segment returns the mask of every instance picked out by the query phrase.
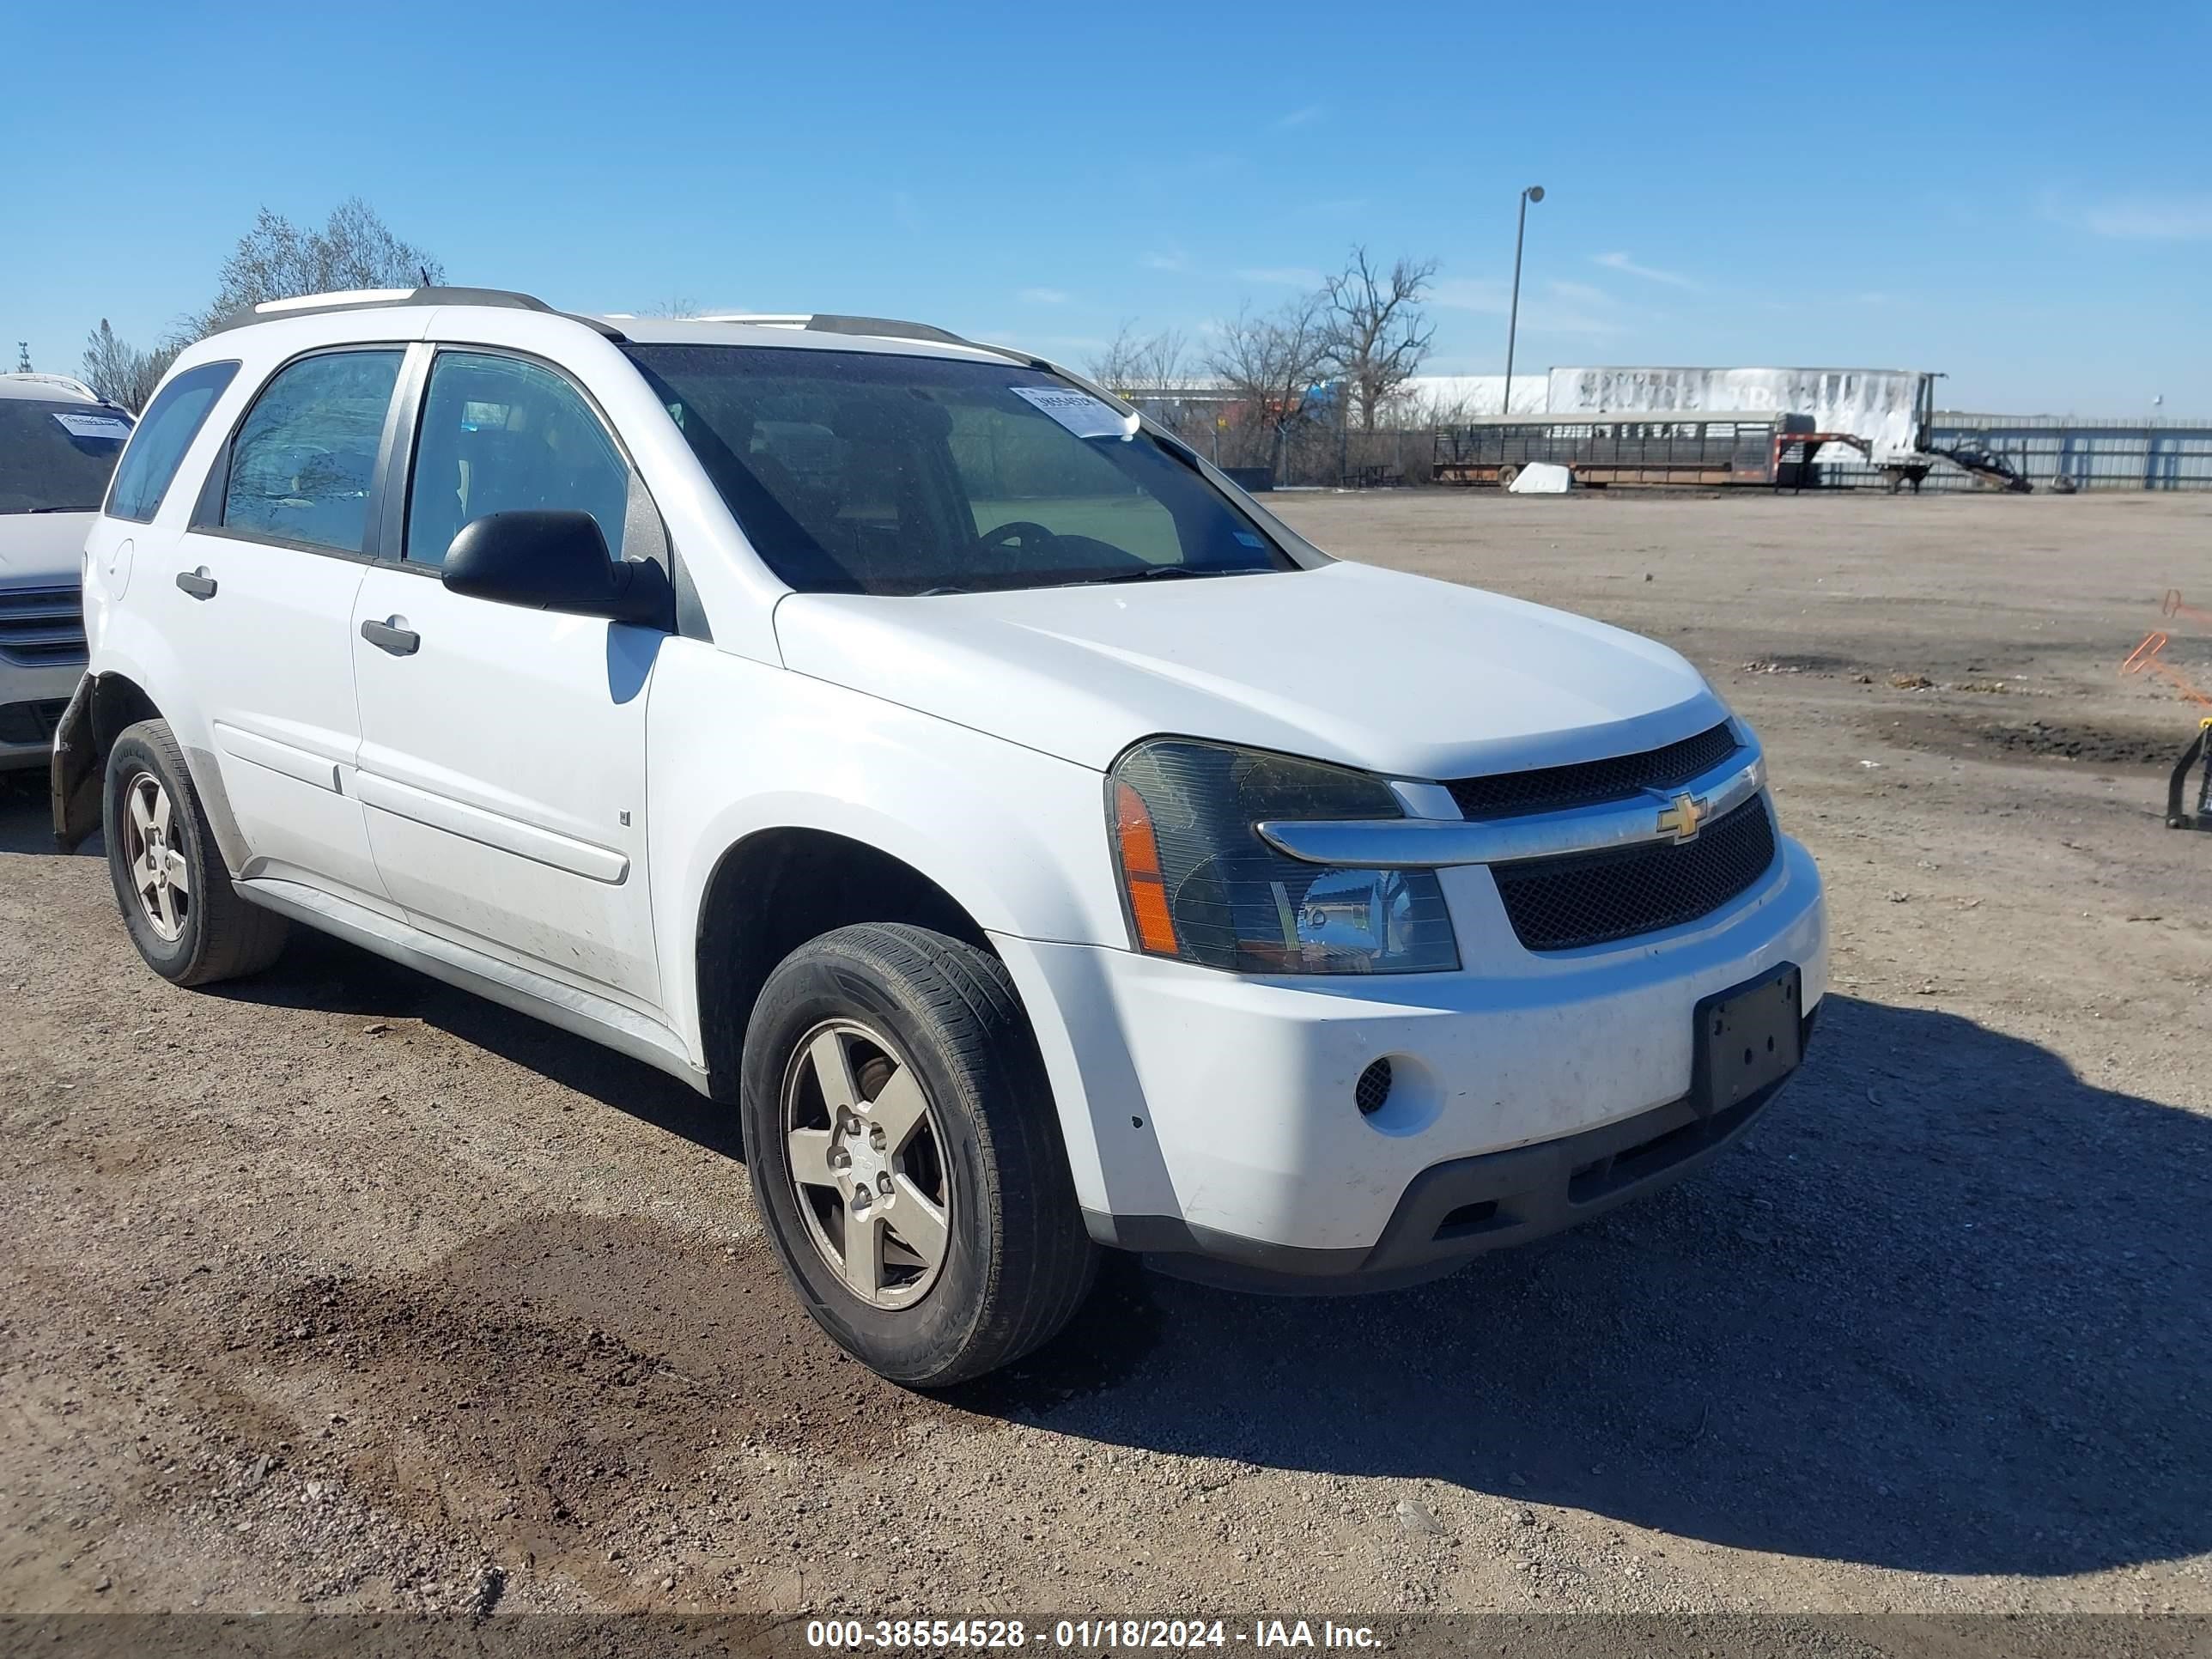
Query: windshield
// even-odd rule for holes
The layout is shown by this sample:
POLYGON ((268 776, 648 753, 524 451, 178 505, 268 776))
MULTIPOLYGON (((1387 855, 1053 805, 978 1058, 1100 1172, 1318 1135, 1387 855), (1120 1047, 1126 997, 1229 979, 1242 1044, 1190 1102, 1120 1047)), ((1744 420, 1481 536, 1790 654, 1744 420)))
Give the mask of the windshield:
POLYGON ((1266 533, 1182 456, 1127 423, 1118 411, 1058 376, 1016 364, 802 348, 641 344, 629 348, 757 550, 781 579, 798 590, 912 595, 1297 568, 1266 533))
POLYGON ((77 402, 64 403, 0 398, 0 514, 98 510, 131 425, 121 409, 77 402))

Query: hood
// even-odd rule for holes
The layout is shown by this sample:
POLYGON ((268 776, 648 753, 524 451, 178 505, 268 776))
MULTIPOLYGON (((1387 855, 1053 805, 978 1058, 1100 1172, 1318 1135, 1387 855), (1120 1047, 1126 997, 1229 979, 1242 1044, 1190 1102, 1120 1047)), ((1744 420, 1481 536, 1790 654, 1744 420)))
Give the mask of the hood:
POLYGON ((1211 579, 911 598, 792 593, 775 611, 779 644, 789 668, 1103 770, 1134 740, 1170 733, 1265 748, 1409 778, 1437 779, 1602 758, 1661 745, 1711 726, 1728 712, 1696 670, 1666 647, 1595 622, 1487 592, 1349 562, 1310 570, 1211 579))
POLYGON ((88 512, 0 514, 0 581, 12 585, 75 586, 81 579, 82 550, 98 514, 88 512))

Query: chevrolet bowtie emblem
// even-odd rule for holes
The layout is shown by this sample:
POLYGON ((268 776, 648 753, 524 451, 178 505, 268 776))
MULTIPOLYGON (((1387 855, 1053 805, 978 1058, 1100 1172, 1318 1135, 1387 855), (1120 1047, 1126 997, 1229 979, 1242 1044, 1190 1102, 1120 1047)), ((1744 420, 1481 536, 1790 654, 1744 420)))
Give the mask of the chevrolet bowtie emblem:
POLYGON ((1658 812, 1656 828, 1661 834, 1671 834, 1677 842, 1686 842, 1695 837, 1709 811, 1703 802, 1694 796, 1684 793, 1674 797, 1670 804, 1658 812))

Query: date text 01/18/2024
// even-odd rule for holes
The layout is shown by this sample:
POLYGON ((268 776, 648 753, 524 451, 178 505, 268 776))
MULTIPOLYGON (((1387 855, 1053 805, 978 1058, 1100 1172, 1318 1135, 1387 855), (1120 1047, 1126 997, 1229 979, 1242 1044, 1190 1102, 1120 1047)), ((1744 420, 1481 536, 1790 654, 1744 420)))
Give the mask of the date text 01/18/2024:
POLYGON ((1371 1627, 1303 1620, 1260 1620, 1242 1626, 1221 1620, 1109 1618, 1061 1619, 1048 1627, 1013 1619, 930 1620, 908 1618, 894 1620, 811 1620, 804 1629, 808 1647, 821 1650, 1019 1649, 1032 1644, 1063 1650, 1197 1650, 1238 1645, 1263 1650, 1328 1649, 1372 1650, 1382 1646, 1371 1627))

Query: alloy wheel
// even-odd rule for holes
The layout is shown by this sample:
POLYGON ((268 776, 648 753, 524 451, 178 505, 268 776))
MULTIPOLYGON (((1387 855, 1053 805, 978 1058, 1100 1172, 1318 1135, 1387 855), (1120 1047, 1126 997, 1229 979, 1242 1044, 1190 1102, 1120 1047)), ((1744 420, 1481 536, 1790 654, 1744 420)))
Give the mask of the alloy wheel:
POLYGON ((786 1071, 781 1111, 790 1180, 813 1245, 853 1295, 876 1309, 909 1307, 925 1297, 940 1275, 950 1248, 951 1200, 942 1127, 917 1072, 884 1036, 854 1020, 832 1020, 817 1027, 797 1046, 786 1071))
POLYGON ((125 790, 125 850, 132 887, 145 920, 162 942, 173 944, 181 937, 191 908, 189 866, 176 841, 172 800, 161 781, 151 771, 141 770, 131 778, 125 790))

